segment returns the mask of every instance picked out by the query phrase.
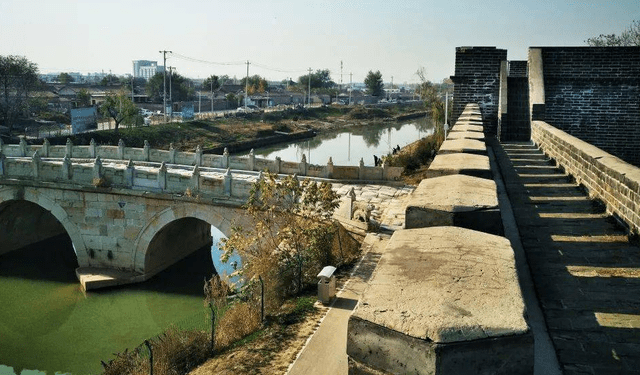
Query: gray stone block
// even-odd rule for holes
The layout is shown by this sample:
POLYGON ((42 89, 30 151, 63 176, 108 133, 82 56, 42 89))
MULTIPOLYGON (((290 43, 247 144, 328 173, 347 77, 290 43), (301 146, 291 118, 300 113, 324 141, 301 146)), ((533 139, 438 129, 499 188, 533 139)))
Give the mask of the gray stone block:
POLYGON ((360 302, 349 320, 347 339, 347 353, 349 357, 349 373, 357 374, 533 374, 533 338, 524 316, 525 308, 516 272, 513 251, 508 240, 502 237, 456 227, 434 227, 395 231, 360 302))
POLYGON ((503 235, 503 229, 497 196, 497 189, 494 181, 465 175, 451 175, 423 180, 409 198, 405 212, 405 228, 419 228, 437 226, 457 226, 498 235, 503 235))
POLYGON ((426 173, 429 178, 450 175, 460 174, 489 179, 493 179, 488 156, 465 153, 447 153, 445 154, 439 154, 435 157, 426 173))

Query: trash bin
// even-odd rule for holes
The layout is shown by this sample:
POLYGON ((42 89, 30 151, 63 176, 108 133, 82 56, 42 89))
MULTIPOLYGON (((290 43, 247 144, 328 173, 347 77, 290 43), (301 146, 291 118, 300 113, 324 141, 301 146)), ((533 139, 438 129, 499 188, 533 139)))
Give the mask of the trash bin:
POLYGON ((332 266, 327 266, 322 269, 322 271, 316 276, 320 278, 318 285, 318 300, 324 304, 329 304, 336 294, 336 282, 334 274, 336 268, 332 266))

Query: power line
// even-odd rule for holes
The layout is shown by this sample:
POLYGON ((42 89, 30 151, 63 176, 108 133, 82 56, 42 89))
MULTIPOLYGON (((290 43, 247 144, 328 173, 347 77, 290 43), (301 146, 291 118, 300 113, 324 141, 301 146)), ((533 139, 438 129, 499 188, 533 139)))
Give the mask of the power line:
POLYGON ((195 62, 206 64, 215 65, 236 66, 245 64, 245 62, 243 61, 227 62, 216 62, 199 59, 194 58, 186 56, 176 53, 172 53, 172 55, 180 59, 195 62))

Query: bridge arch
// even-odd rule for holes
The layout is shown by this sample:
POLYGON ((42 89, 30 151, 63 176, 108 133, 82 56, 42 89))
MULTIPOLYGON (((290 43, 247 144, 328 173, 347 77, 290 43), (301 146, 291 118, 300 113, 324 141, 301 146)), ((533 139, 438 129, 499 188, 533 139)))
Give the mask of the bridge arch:
POLYGON ((232 223, 231 218, 242 216, 244 211, 235 208, 185 203, 167 208, 156 214, 140 232, 135 241, 133 259, 134 271, 141 274, 145 280, 149 278, 200 248, 211 241, 211 226, 215 227, 226 236, 230 236, 232 223), (173 234, 193 237, 180 237, 189 243, 178 243, 173 234), (167 240, 167 244, 158 244, 161 239, 167 240), (158 255, 163 256, 165 259, 158 259, 158 255), (169 249, 161 246, 173 247, 169 249), (203 238, 206 234, 207 238, 203 238))
MULTIPOLYGON (((6 207, 14 202, 18 204, 21 202, 28 202, 39 207, 53 216, 62 227, 69 237, 73 245, 79 266, 87 265, 89 259, 84 241, 78 228, 69 218, 64 208, 57 203, 51 198, 39 193, 32 189, 20 187, 5 187, 0 190, 0 207, 6 207)), ((0 254, 7 251, 0 250, 0 254)))

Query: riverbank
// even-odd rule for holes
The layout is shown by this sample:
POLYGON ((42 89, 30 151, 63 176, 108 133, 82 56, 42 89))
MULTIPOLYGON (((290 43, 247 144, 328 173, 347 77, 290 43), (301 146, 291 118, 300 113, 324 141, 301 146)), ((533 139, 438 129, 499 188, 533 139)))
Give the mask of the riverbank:
POLYGON ((226 146, 230 152, 240 152, 263 146, 294 141, 322 133, 343 129, 347 127, 360 127, 376 124, 401 121, 418 116, 424 116, 424 108, 414 105, 399 105, 380 108, 334 106, 280 111, 246 115, 209 120, 197 120, 179 123, 171 123, 144 127, 122 128, 117 132, 113 130, 98 131, 70 136, 55 137, 48 140, 53 145, 64 145, 69 137, 75 145, 88 145, 93 138, 97 144, 108 145, 117 145, 121 138, 127 146, 142 148, 146 139, 152 148, 168 149, 172 143, 174 148, 181 151, 194 151, 197 146, 201 146, 207 152, 221 154, 226 146))

